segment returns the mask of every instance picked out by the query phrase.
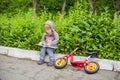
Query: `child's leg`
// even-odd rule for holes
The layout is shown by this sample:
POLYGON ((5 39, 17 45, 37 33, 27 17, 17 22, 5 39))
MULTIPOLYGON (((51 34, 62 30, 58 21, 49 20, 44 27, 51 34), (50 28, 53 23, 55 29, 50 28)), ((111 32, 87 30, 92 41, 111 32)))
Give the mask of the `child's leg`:
POLYGON ((47 48, 47 52, 49 56, 50 61, 51 60, 54 60, 54 50, 56 49, 52 48, 47 48))
POLYGON ((48 48, 42 47, 41 49, 40 56, 40 60, 38 62, 39 65, 43 64, 44 62, 46 50, 48 48))
POLYGON ((48 65, 53 65, 55 58, 54 57, 54 53, 55 49, 53 48, 47 48, 47 52, 49 56, 49 61, 48 65))
POLYGON ((47 48, 43 47, 41 49, 40 56, 40 60, 44 60, 45 59, 45 55, 47 48))

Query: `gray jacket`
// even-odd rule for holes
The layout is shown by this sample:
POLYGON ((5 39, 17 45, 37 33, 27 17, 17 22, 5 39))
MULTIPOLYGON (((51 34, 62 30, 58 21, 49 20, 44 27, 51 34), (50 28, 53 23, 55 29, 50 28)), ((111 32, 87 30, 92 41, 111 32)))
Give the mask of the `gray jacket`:
MULTIPOLYGON (((53 23, 51 21, 48 21, 44 23, 47 24, 48 24, 51 28, 53 32, 51 34, 45 33, 43 34, 41 42, 46 42, 50 43, 50 46, 48 47, 55 48, 56 48, 58 43, 59 37, 57 32, 55 32, 53 23)), ((43 45, 43 47, 44 47, 44 46, 43 45)))

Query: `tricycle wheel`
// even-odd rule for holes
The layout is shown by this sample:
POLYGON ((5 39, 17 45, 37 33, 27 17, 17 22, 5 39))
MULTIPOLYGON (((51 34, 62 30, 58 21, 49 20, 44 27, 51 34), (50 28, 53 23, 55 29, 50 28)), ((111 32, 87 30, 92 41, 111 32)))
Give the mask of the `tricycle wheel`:
POLYGON ((90 62, 89 63, 85 65, 84 69, 86 73, 90 74, 94 74, 94 73, 98 72, 99 68, 99 64, 96 62, 92 62, 94 61, 90 62))
POLYGON ((62 68, 66 67, 67 64, 67 60, 64 58, 59 58, 55 60, 54 68, 55 67, 57 69, 62 69, 62 68))

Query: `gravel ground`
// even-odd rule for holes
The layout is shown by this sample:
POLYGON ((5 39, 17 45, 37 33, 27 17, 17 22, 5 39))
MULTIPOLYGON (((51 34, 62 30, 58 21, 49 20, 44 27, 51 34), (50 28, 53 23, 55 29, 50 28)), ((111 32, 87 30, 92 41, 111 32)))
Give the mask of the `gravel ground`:
POLYGON ((20 59, 12 57, 9 57, 4 55, 0 55, 0 80, 120 80, 120 73, 112 71, 101 70, 100 69, 98 73, 94 74, 89 74, 85 73, 83 69, 74 69, 70 66, 67 66, 66 68, 58 70, 59 69, 55 69, 52 65, 52 67, 48 67, 46 64, 46 63, 42 65, 39 65, 35 62, 37 61, 33 61, 25 59, 20 59))

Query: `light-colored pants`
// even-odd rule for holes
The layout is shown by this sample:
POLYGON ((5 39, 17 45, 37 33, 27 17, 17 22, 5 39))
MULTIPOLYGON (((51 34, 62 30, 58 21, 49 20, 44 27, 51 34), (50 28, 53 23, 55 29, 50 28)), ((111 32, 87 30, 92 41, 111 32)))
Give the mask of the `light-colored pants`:
POLYGON ((54 60, 54 53, 55 49, 53 48, 46 47, 42 47, 41 49, 40 56, 40 60, 44 60, 45 58, 46 53, 48 53, 50 61, 53 60, 54 60))

